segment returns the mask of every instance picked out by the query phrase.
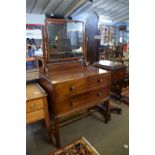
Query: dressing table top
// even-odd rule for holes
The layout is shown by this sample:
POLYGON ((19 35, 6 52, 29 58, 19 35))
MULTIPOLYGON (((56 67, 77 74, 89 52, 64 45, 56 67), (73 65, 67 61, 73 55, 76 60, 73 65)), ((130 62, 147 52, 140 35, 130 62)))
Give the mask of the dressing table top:
POLYGON ((107 73, 108 71, 98 68, 91 66, 86 66, 88 67, 84 67, 72 69, 60 71, 48 72, 48 74, 43 74, 41 75, 45 77, 43 78, 45 78, 53 84, 55 84, 68 81, 73 80, 79 79, 81 78, 85 78, 89 76, 97 75, 99 76, 101 74, 107 73))

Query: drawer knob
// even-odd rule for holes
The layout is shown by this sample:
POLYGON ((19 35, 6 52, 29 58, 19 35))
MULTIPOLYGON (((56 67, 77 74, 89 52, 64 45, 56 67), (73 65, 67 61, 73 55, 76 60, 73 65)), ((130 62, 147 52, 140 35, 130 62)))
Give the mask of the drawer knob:
POLYGON ((74 91, 75 90, 75 86, 73 86, 69 88, 70 91, 74 91))
POLYGON ((97 81, 98 83, 102 83, 104 81, 102 79, 98 79, 97 81))
POLYGON ((98 91, 97 96, 101 96, 102 94, 103 93, 99 92, 98 91))
POLYGON ((75 106, 75 102, 73 100, 71 104, 74 109, 75 106))
POLYGON ((36 105, 34 104, 31 105, 32 110, 36 109, 36 105))

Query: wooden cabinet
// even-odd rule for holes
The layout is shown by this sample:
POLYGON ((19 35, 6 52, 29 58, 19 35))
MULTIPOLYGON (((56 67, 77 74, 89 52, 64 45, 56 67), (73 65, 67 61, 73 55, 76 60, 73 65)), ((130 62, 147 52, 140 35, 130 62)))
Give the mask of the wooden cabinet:
POLYGON ((26 123, 29 124, 35 122, 39 120, 44 120, 45 122, 46 127, 48 131, 49 140, 52 140, 52 133, 50 125, 49 115, 48 110, 47 98, 47 94, 45 92, 40 86, 40 85, 36 83, 26 84, 26 123))
POLYGON ((125 79, 126 73, 126 66, 122 64, 115 62, 114 62, 107 60, 102 60, 94 64, 94 66, 99 67, 99 68, 107 70, 111 72, 111 92, 112 92, 118 95, 120 98, 121 100, 121 94, 123 86, 123 80, 125 79))
POLYGON ((111 75, 112 81, 119 81, 124 79, 126 74, 126 66, 123 65, 122 68, 121 68, 114 70, 111 71, 111 75))
MULTIPOLYGON (((46 91, 48 93, 50 106, 54 115, 55 136, 56 138, 57 145, 59 148, 60 144, 60 138, 59 133, 58 120, 60 117, 64 117, 72 114, 78 111, 83 109, 87 109, 93 107, 97 105, 101 102, 105 101, 106 107, 106 113, 105 120, 107 123, 108 117, 109 98, 110 84, 110 72, 91 66, 84 67, 84 66, 79 67, 66 70, 62 70, 60 69, 56 71, 52 71, 48 65, 50 71, 46 74, 44 73, 40 74, 40 83, 41 85, 46 91)), ((59 65, 65 67, 63 66, 68 65, 68 62, 61 62, 59 65)), ((51 64, 52 68, 55 68, 54 65, 58 66, 58 62, 57 64, 51 64)), ((72 66, 72 62, 70 62, 70 66, 72 66)))

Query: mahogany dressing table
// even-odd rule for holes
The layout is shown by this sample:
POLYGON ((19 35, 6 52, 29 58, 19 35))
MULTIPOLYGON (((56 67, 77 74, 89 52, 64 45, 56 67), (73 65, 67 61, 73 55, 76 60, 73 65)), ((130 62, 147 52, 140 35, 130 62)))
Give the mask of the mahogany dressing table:
POLYGON ((64 117, 71 115, 83 109, 88 109, 97 105, 102 102, 105 102, 106 111, 105 116, 105 122, 108 123, 109 107, 110 83, 110 72, 93 66, 88 66, 85 58, 86 56, 84 40, 83 23, 78 21, 69 21, 61 19, 45 19, 45 32, 43 37, 45 37, 43 40, 45 41, 44 48, 44 55, 45 65, 44 72, 40 72, 40 78, 39 82, 41 86, 45 89, 48 94, 48 101, 51 113, 53 117, 54 125, 54 129, 53 134, 56 140, 56 146, 60 148, 60 139, 58 119, 64 117))

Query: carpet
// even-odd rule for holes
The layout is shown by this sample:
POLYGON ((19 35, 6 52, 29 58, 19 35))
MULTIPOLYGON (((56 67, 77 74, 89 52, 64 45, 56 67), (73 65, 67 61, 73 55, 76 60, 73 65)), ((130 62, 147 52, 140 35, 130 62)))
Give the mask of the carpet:
POLYGON ((81 138, 68 145, 53 152, 49 153, 49 155, 100 155, 87 140, 83 137, 81 137, 81 138))

